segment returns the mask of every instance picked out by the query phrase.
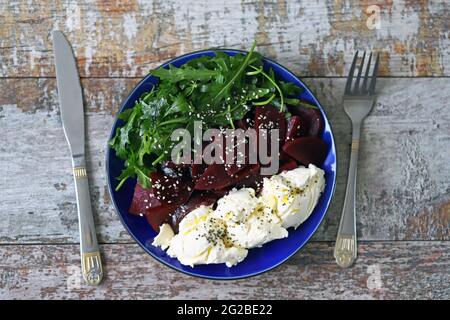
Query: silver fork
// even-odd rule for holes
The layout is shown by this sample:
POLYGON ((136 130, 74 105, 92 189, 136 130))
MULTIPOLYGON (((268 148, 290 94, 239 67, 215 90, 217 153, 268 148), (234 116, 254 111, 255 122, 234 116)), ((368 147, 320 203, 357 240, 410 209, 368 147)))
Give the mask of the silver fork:
POLYGON ((357 252, 356 216, 355 207, 356 177, 360 134, 362 121, 370 113, 376 99, 375 90, 379 59, 379 54, 377 55, 373 69, 372 76, 369 76, 369 72, 372 58, 371 52, 365 69, 362 85, 360 85, 364 67, 366 52, 363 53, 356 77, 354 85, 352 85, 358 56, 358 50, 354 56, 347 80, 343 100, 344 109, 351 121, 352 125, 352 137, 350 163, 345 197, 342 214, 335 246, 334 256, 338 265, 342 267, 350 267, 356 259, 357 252))

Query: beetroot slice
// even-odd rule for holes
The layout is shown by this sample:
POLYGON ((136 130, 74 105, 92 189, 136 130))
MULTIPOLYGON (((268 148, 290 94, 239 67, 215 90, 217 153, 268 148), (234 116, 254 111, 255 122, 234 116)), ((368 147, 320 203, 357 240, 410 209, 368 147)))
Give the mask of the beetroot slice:
POLYGON ((222 189, 214 190, 211 191, 218 197, 216 198, 220 198, 224 196, 229 193, 229 192, 233 187, 231 186, 229 186, 222 189))
POLYGON ((194 188, 198 190, 215 190, 222 189, 229 186, 233 183, 233 179, 226 172, 223 164, 217 164, 215 163, 208 166, 208 167, 199 179, 197 180, 194 188))
POLYGON ((214 204, 220 196, 212 191, 195 191, 189 200, 189 201, 183 204, 174 210, 174 211, 170 216, 168 222, 171 226, 175 233, 179 232, 178 231, 179 224, 184 217, 189 213, 202 205, 208 206, 214 204))
POLYGON ((236 128, 241 128, 239 129, 247 130, 251 125, 251 123, 249 119, 244 119, 246 118, 239 120, 238 120, 234 123, 236 128))
POLYGON ((191 180, 190 165, 191 164, 182 164, 184 163, 177 164, 171 161, 165 161, 160 165, 159 169, 160 173, 164 175, 169 177, 188 181, 191 180))
MULTIPOLYGON (((249 143, 246 143, 246 138, 244 137, 240 140, 236 137, 234 141, 233 147, 230 149, 234 152, 224 155, 229 157, 232 154, 232 163, 225 163, 225 170, 229 176, 233 176, 239 172, 244 170, 248 167, 249 159, 249 143), (244 147, 244 153, 243 162, 238 164, 238 153, 242 147, 244 147)), ((228 161, 226 157, 224 157, 224 161, 228 161)), ((228 151, 228 146, 226 146, 226 147, 228 151)))
POLYGON ((157 207, 161 205, 161 202, 159 201, 154 193, 155 190, 153 188, 143 189, 137 182, 135 189, 131 205, 129 209, 129 213, 137 215, 146 214, 147 209, 157 207))
POLYGON ((138 183, 136 185, 132 203, 129 212, 133 214, 144 214, 147 220, 155 231, 159 231, 159 226, 167 220, 171 212, 172 212, 181 204, 187 201, 193 189, 193 182, 189 180, 184 180, 177 175, 174 177, 167 176, 159 172, 154 172, 149 175, 152 181, 152 187, 147 189, 142 188, 138 183))
MULTIPOLYGON (((280 113, 277 108, 270 105, 256 107, 255 118, 255 126, 258 136, 258 147, 263 143, 267 143, 267 153, 269 157, 274 152, 271 148, 271 143, 272 135, 270 131, 272 129, 279 129, 279 145, 280 149, 276 152, 280 153, 282 144, 283 145, 286 135, 286 122, 284 114, 280 113), (262 140, 260 136, 261 135, 260 130, 265 128, 267 131, 267 137, 262 140)), ((269 166, 270 164, 265 165, 269 166)))
POLYGON ((285 137, 286 133, 286 122, 284 114, 279 112, 278 109, 271 105, 267 105, 261 106, 256 107, 255 118, 255 128, 258 133, 260 129, 268 129, 266 130, 275 129, 279 129, 279 138, 283 141, 285 137))
POLYGON ((198 179, 204 172, 206 170, 207 166, 207 165, 203 163, 199 164, 197 164, 193 163, 191 166, 191 175, 194 180, 198 179))
POLYGON ((300 116, 294 115, 288 120, 287 126, 286 141, 293 140, 298 137, 305 136, 308 134, 309 127, 305 120, 300 116))
POLYGON ((305 127, 307 127, 307 135, 312 136, 319 136, 323 130, 324 124, 320 110, 316 108, 309 107, 307 103, 303 104, 296 106, 289 106, 289 111, 294 115, 300 116, 302 118, 306 121, 305 127))
POLYGON ((164 204, 179 204, 183 203, 187 201, 190 195, 193 190, 193 180, 184 180, 177 177, 170 177, 162 174, 158 172, 154 172, 149 175, 152 181, 152 189, 154 189, 154 194, 159 201, 164 204))
POLYGON ((263 177, 260 173, 260 168, 262 167, 258 164, 252 166, 250 174, 250 175, 241 180, 236 182, 236 187, 239 188, 251 188, 255 189, 256 192, 259 192, 262 188, 262 184, 264 176, 263 177))
POLYGON ((260 166, 259 164, 251 164, 253 165, 248 165, 242 170, 233 175, 233 184, 238 184, 238 183, 247 179, 251 178, 251 177, 259 174, 260 166))
POLYGON ((164 223, 168 222, 171 213, 175 211, 178 206, 179 205, 163 205, 158 207, 150 209, 146 215, 145 214, 146 219, 153 229, 157 232, 159 232, 159 227, 164 223))
POLYGON ((280 162, 285 162, 293 159, 282 150, 280 150, 280 156, 279 158, 280 162))
MULTIPOLYGON (((191 176, 194 181, 196 180, 203 174, 206 169, 208 165, 203 162, 203 158, 202 156, 201 163, 194 163, 196 159, 197 160, 195 155, 193 152, 193 156, 191 166, 191 176)), ((204 141, 202 141, 202 155, 206 146, 210 144, 210 142, 204 141)))
POLYGON ((223 162, 218 164, 225 166, 224 168, 228 175, 231 177, 238 172, 245 169, 246 165, 248 162, 248 144, 245 143, 245 135, 242 140, 235 137, 231 143, 227 140, 225 135, 221 135, 221 142, 216 145, 222 147, 223 153, 220 159, 223 162), (245 150, 244 153, 244 157, 243 162, 238 165, 237 162, 238 156, 237 154, 242 147, 243 146, 245 150))
POLYGON ((230 177, 232 177, 238 173, 247 169, 248 165, 246 164, 241 164, 239 165, 235 163, 231 164, 225 164, 225 169, 227 173, 230 177))
POLYGON ((296 161, 294 160, 287 160, 289 161, 285 161, 280 165, 279 172, 287 171, 292 170, 298 167, 298 165, 296 161))
POLYGON ((306 166, 311 163, 317 166, 321 165, 325 159, 327 152, 328 147, 326 143, 319 138, 314 136, 308 137, 301 137, 291 141, 287 142, 283 147, 283 151, 287 153, 288 155, 302 164, 306 166))

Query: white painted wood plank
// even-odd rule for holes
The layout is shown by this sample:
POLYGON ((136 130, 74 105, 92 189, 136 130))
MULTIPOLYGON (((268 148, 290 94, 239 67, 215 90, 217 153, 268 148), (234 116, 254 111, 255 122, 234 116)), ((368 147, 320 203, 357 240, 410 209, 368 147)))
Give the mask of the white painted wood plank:
POLYGON ((449 3, 445 1, 413 1, 401 0, 380 2, 380 28, 371 30, 367 26, 368 15, 366 11, 372 3, 353 1, 314 1, 284 0, 278 1, 204 0, 94 1, 60 1, 26 0, 12 1, 0 0, 0 77, 54 76, 53 57, 50 30, 59 29, 66 33, 75 50, 81 75, 98 77, 141 76, 147 73, 149 69, 175 56, 195 50, 219 46, 248 49, 255 38, 258 43, 258 48, 264 55, 273 58, 302 75, 325 76, 345 75, 354 53, 358 49, 374 50, 381 53, 381 74, 395 76, 449 76, 450 64, 449 3))
POLYGON ((97 287, 84 285, 80 272, 79 248, 75 245, 24 245, 0 246, 0 299, 223 299, 227 300, 266 299, 450 299, 450 242, 380 242, 362 243, 359 248, 358 260, 352 268, 342 269, 335 264, 332 254, 333 246, 329 243, 311 243, 281 266, 262 275, 238 281, 215 281, 196 278, 182 274, 158 263, 136 245, 105 245, 101 246, 106 274, 103 283, 97 287))

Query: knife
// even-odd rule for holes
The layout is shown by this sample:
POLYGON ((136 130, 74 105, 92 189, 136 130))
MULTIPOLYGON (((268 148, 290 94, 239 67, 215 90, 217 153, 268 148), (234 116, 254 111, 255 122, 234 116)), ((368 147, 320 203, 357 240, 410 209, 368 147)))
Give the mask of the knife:
POLYGON ((54 46, 54 50, 57 84, 60 107, 60 111, 64 133, 70 148, 72 158, 73 172, 75 183, 79 225, 82 274, 86 282, 91 285, 97 285, 101 282, 103 275, 103 269, 96 234, 90 199, 89 187, 86 168, 85 151, 84 113, 83 109, 82 92, 73 52, 69 43, 61 31, 53 31, 52 34, 54 46))

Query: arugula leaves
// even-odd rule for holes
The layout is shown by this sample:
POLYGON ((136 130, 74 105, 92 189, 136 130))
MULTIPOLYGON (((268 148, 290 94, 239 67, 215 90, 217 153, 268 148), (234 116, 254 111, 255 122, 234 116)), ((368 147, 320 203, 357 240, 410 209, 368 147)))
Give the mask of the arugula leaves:
POLYGON ((281 111, 289 115, 285 110, 285 103, 296 104, 298 100, 293 98, 301 92, 300 88, 293 84, 276 80, 273 70, 264 70, 261 55, 254 51, 256 44, 255 41, 247 55, 239 54, 232 56, 220 51, 215 52, 215 56, 204 56, 192 60, 180 67, 172 66, 150 71, 151 74, 159 78, 159 84, 141 97, 132 108, 125 110, 118 117, 126 123, 122 127, 117 129, 115 136, 109 142, 110 147, 116 151, 117 156, 125 161, 125 167, 118 178, 120 182, 116 189, 117 191, 129 177, 137 177, 139 184, 146 189, 151 186, 150 173, 156 170, 158 164, 169 159, 174 143, 170 138, 173 130, 180 128, 193 129, 195 121, 202 120, 204 128, 230 127, 234 128, 234 121, 242 119, 251 108, 270 103, 280 108, 281 111))

